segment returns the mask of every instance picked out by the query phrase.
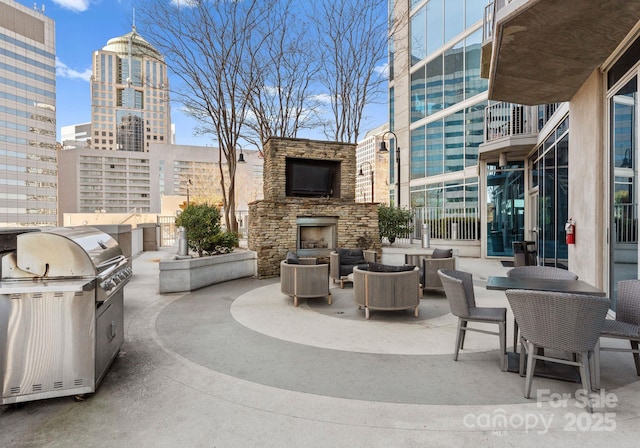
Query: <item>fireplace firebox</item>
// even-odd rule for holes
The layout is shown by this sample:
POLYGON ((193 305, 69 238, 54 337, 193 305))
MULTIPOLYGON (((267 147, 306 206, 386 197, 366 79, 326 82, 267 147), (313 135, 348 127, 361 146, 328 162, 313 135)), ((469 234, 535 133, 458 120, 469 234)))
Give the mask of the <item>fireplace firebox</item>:
POLYGON ((299 217, 297 220, 297 252, 299 256, 328 256, 331 251, 336 249, 336 231, 338 218, 334 217, 299 217))

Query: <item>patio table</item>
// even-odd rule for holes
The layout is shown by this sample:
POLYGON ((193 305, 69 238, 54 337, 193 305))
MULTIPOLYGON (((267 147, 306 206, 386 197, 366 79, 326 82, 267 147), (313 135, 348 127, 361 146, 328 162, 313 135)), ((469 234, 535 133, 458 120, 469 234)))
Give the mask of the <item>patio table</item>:
POLYGON ((490 276, 487 280, 486 289, 491 290, 502 290, 515 289, 532 290, 581 294, 601 296, 606 296, 605 292, 581 280, 536 279, 522 279, 503 276, 490 276))
MULTIPOLYGON (((515 289, 545 291, 602 296, 606 296, 605 292, 583 281, 579 280, 537 279, 524 279, 501 276, 491 276, 487 278, 486 290, 500 290, 505 291, 509 289, 515 289)), ((569 381, 580 382, 580 376, 577 370, 571 366, 562 365, 555 363, 538 362, 536 365, 535 375, 545 377, 569 381)), ((519 372, 519 357, 520 355, 517 351, 517 342, 518 326, 514 320, 514 352, 507 352, 507 370, 510 372, 519 372)))

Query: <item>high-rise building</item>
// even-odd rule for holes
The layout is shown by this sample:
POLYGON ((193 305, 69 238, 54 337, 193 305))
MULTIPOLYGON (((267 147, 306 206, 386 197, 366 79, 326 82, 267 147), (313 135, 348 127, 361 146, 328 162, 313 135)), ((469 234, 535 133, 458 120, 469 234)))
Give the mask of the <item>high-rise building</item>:
POLYGON ((109 40, 106 46, 101 50, 95 51, 93 57, 93 73, 91 81, 92 115, 91 145, 92 149, 148 152, 151 143, 172 143, 172 135, 169 98, 169 84, 164 57, 150 44, 138 34, 135 25, 130 33, 109 40))
POLYGON ((390 164, 390 185, 396 185, 391 192, 391 201, 398 206, 424 209, 430 219, 445 219, 462 216, 477 219, 480 213, 479 204, 478 148, 484 139, 484 115, 487 104, 487 81, 480 77, 483 14, 487 2, 483 0, 396 0, 390 2, 390 28, 389 129, 393 136, 389 145, 391 160, 399 160, 399 174, 396 163, 390 164), (400 179, 399 191, 396 183, 400 179))
MULTIPOLYGON (((162 196, 180 196, 209 201, 219 197, 219 159, 221 152, 211 147, 151 143, 148 152, 138 153, 129 151, 113 152, 86 148, 83 142, 66 141, 64 150, 59 152, 59 169, 61 174, 60 191, 60 222, 64 222, 63 215, 67 213, 161 213, 162 196)), ((238 216, 246 214, 248 208, 247 204, 262 197, 261 179, 263 162, 256 151, 242 151, 246 163, 238 163, 236 174, 236 197, 238 216)))
POLYGON ((0 0, 0 227, 48 226, 57 224, 57 189, 56 136, 55 25, 53 20, 45 16, 40 10, 30 9, 11 0, 0 0))
POLYGON ((61 142, 64 148, 65 141, 70 141, 77 142, 81 141, 86 142, 91 138, 91 122, 65 126, 61 126, 61 142))
POLYGON ((364 138, 358 142, 356 149, 356 164, 357 168, 356 185, 356 202, 376 202, 388 204, 389 200, 389 184, 388 180, 389 166, 389 158, 387 153, 379 151, 379 147, 389 126, 385 123, 367 132, 364 138))

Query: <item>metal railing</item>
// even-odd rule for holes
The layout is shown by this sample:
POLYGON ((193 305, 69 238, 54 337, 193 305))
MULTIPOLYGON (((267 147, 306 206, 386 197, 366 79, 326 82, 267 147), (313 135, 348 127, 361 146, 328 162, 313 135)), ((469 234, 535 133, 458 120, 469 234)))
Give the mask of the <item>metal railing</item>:
POLYGON ((544 126, 550 119, 562 103, 549 103, 551 104, 538 105, 538 131, 542 129, 544 126))
POLYGON ((497 11, 505 6, 513 0, 494 0, 485 7, 483 21, 483 41, 493 38, 494 29, 495 25, 495 18, 497 11))
POLYGON ((474 207, 444 208, 428 207, 414 208, 414 233, 413 237, 416 239, 422 239, 422 223, 427 224, 430 239, 438 239, 461 240, 473 241, 480 239, 480 221, 479 210, 474 207))
POLYGON ((616 243, 637 243, 638 241, 637 235, 638 213, 638 204, 616 204, 614 207, 614 221, 615 227, 616 243))
POLYGON ((500 102, 495 104, 490 105, 485 108, 485 141, 487 142, 501 138, 522 135, 536 134, 538 130, 537 125, 538 106, 528 106, 504 102, 500 102))

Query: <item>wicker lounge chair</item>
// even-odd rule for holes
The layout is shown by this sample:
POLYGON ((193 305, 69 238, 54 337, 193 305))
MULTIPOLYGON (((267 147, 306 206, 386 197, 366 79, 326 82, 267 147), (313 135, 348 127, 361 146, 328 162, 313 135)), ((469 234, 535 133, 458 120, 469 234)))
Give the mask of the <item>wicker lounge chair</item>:
POLYGON ((332 297, 329 288, 329 264, 316 264, 316 259, 300 258, 300 264, 288 264, 287 260, 283 260, 280 265, 280 274, 281 292, 286 295, 294 298, 294 306, 297 307, 299 298, 327 297, 329 306, 332 302, 332 297))
POLYGON ((456 270, 456 260, 452 253, 452 249, 435 249, 431 254, 405 254, 405 264, 418 266, 420 269, 421 282, 423 290, 438 290, 442 291, 444 289, 438 273, 439 269, 456 270))
POLYGON ((334 284, 339 281, 340 283, 340 288, 344 288, 344 282, 348 281, 349 275, 353 273, 354 267, 359 266, 364 267, 370 262, 377 262, 377 252, 372 250, 366 250, 357 248, 359 249, 338 249, 330 253, 330 276, 334 284))
POLYGON ((353 286, 354 299, 360 308, 364 308, 366 320, 370 318, 370 310, 396 310, 413 309, 415 317, 419 316, 420 292, 419 269, 411 265, 410 270, 391 272, 374 272, 354 267, 353 272, 353 286))

